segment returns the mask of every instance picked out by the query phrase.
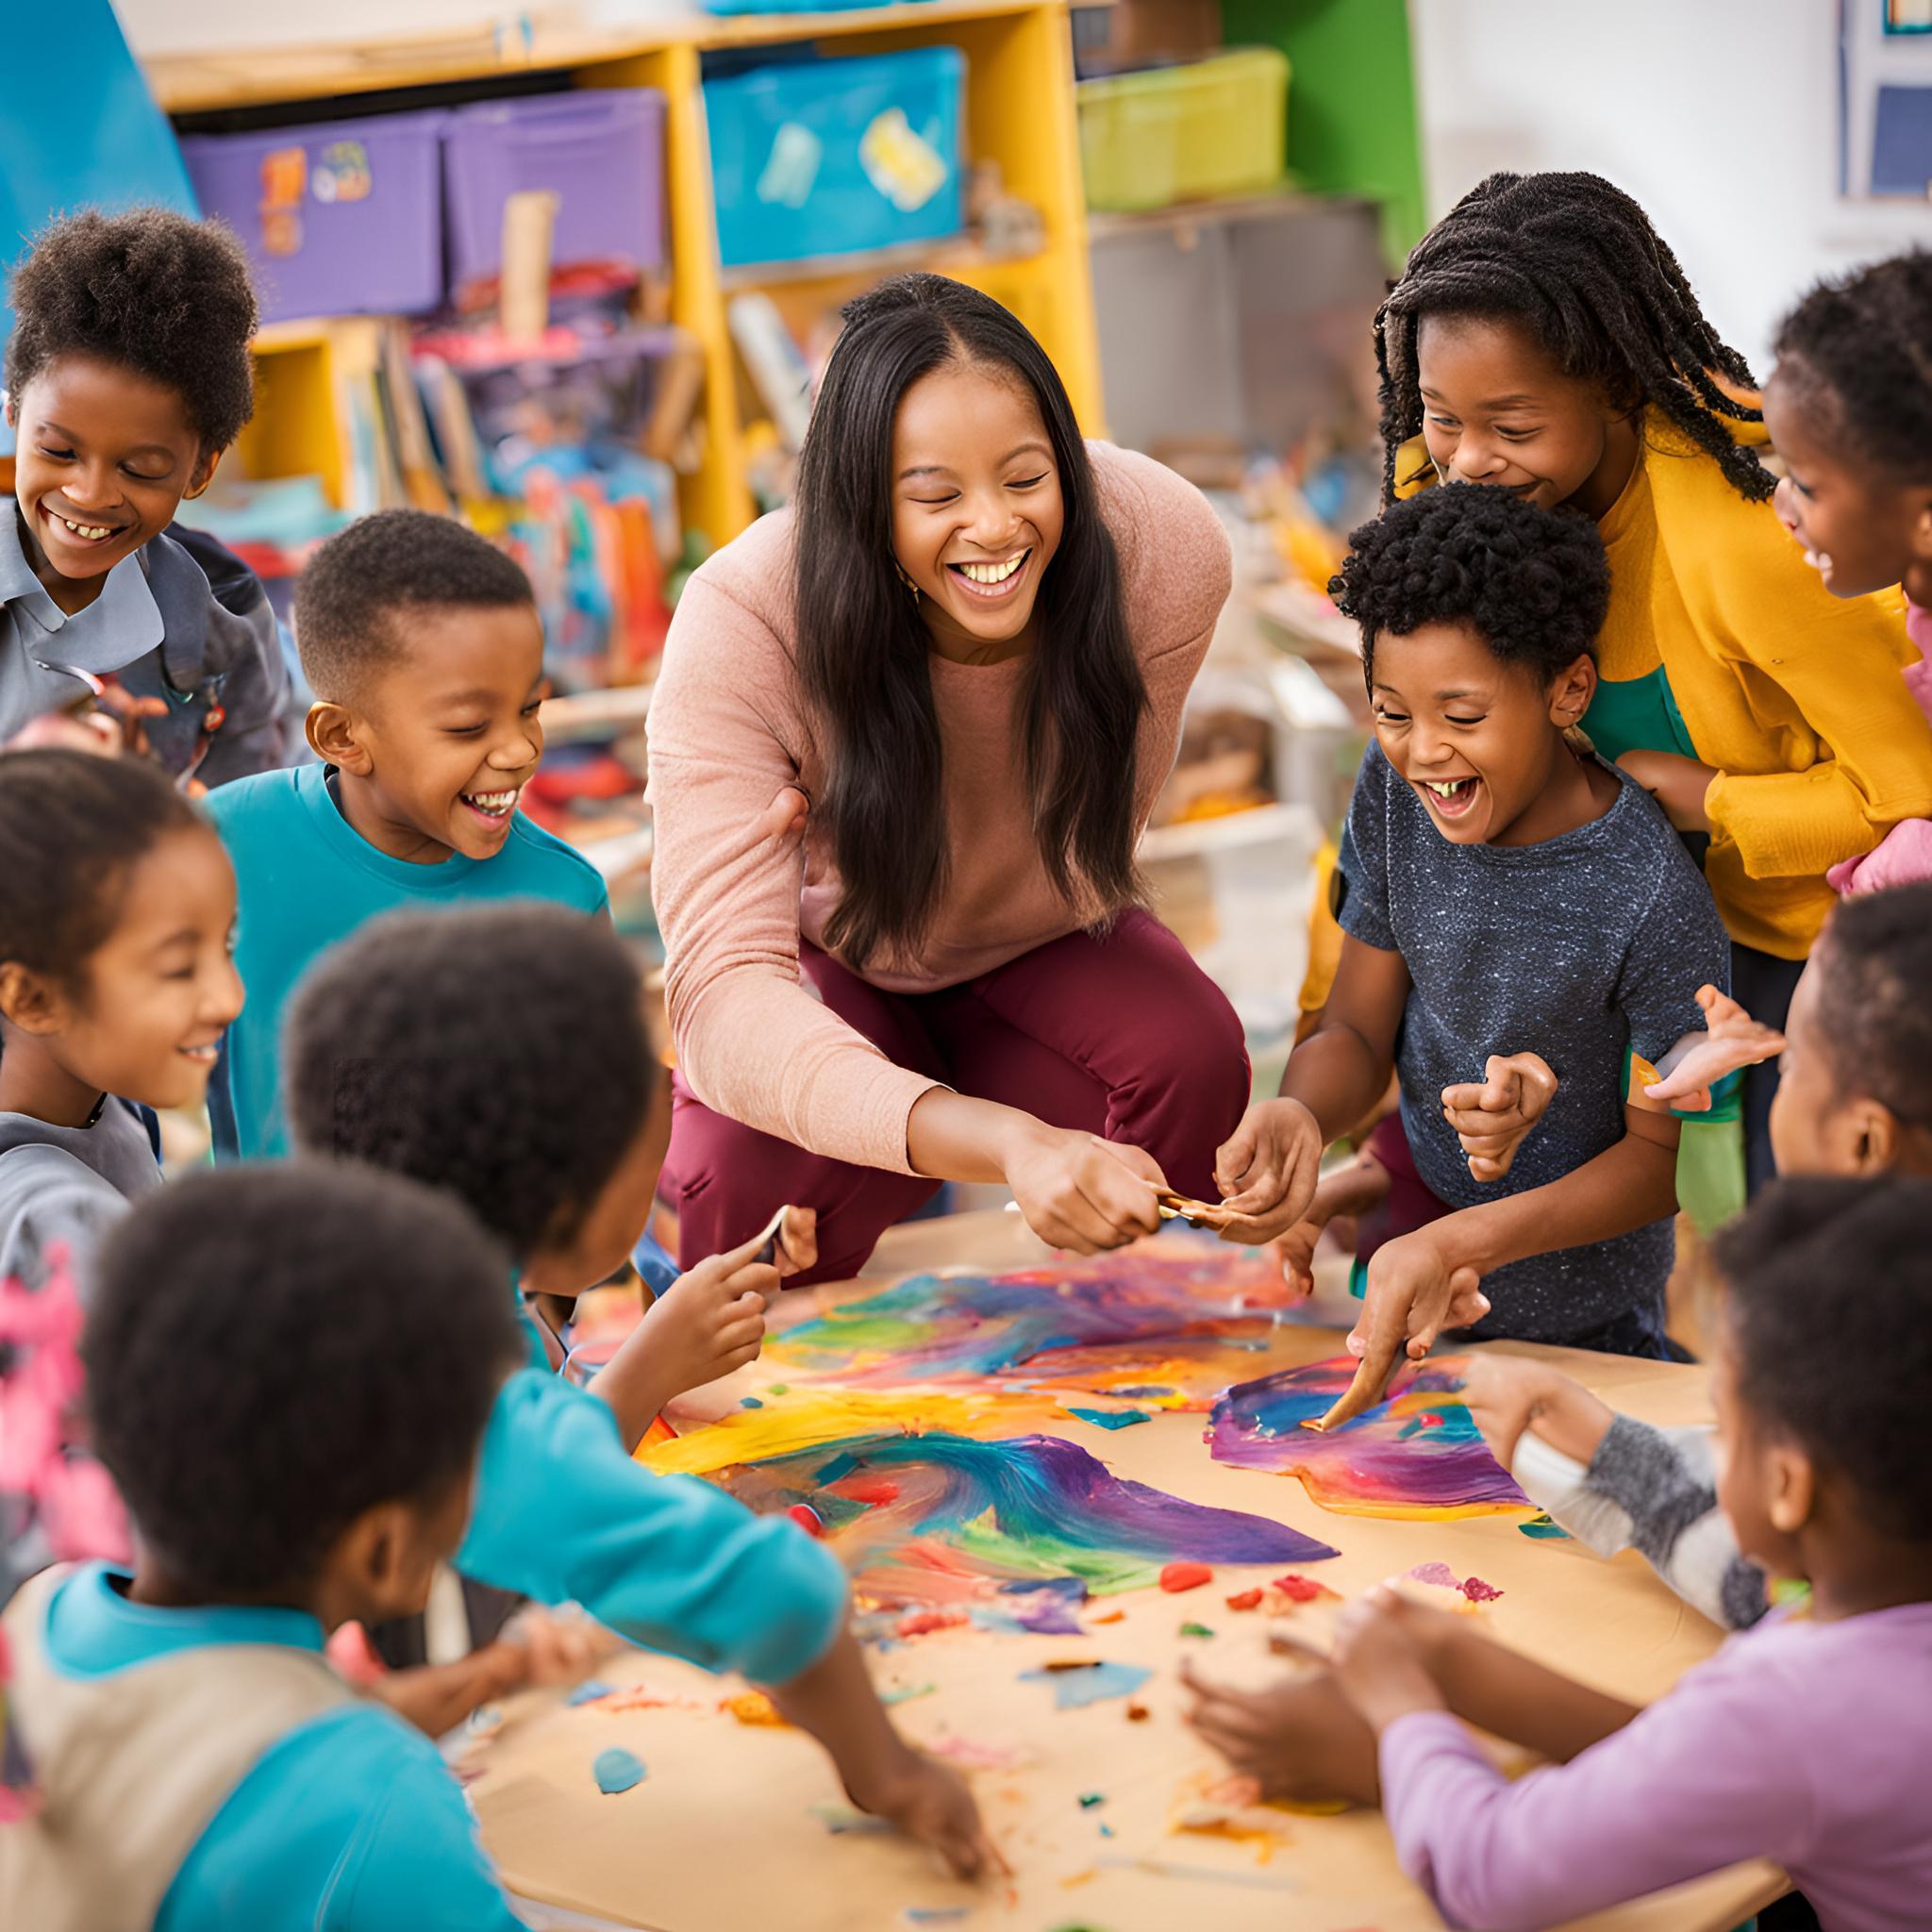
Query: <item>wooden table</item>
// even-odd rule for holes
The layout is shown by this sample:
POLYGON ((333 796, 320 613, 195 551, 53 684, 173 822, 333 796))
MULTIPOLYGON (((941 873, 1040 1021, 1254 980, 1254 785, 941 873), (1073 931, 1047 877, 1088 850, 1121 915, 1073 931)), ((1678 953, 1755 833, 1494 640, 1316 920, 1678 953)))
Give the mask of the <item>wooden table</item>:
MULTIPOLYGON (((1291 1815, 1280 1849, 1169 1830, 1179 1796, 1215 1774, 1217 1762, 1184 1725, 1176 1666, 1185 1654, 1202 1673, 1256 1682, 1271 1672, 1262 1617, 1227 1611, 1223 1598, 1271 1574, 1223 1565, 1210 1587, 1179 1597, 1145 1591, 1108 1600, 1126 1615, 1078 1639, 942 1630, 874 1655, 881 1690, 930 1687, 896 1713, 908 1737, 1025 1747, 1031 1761, 971 1774, 981 1806, 1017 1871, 1012 1886, 975 1892, 935 1874, 925 1854, 889 1834, 831 1832, 810 1807, 841 1800, 830 1765, 811 1740, 790 1729, 744 1726, 718 1713, 720 1697, 742 1688, 665 1658, 632 1652, 600 1675, 615 1686, 640 1685, 683 1705, 619 1710, 525 1698, 487 1752, 471 1797, 508 1883, 524 1897, 652 1932, 874 1932, 930 1922, 1033 1932, 1071 1926, 1142 1932, 1211 1924, 1220 1932, 1420 1932, 1442 1922, 1399 1870, 1380 1814, 1291 1815), (1122 1701, 1052 1713, 1044 1685, 1018 1683, 1019 1673, 1074 1655, 1152 1666, 1145 1722, 1127 1724, 1122 1701), (647 1781, 618 1798, 597 1793, 589 1765, 608 1745, 631 1748, 650 1768, 647 1781), (1179 1635, 1195 1619, 1216 1631, 1211 1641, 1179 1635), (918 1916, 966 1907, 957 1923, 918 1916)), ((1113 1434, 1064 1416, 1051 1426, 1118 1471, 1196 1501, 1274 1517, 1341 1549, 1314 1574, 1345 1595, 1429 1560, 1487 1579, 1505 1593, 1479 1612, 1499 1638, 1607 1690, 1640 1702, 1660 1694, 1720 1637, 1631 1555, 1607 1564, 1574 1542, 1524 1538, 1513 1514, 1415 1523, 1332 1513, 1311 1504, 1298 1480, 1214 1464, 1201 1442, 1201 1413, 1173 1412, 1113 1434)), ((786 1296, 774 1321, 786 1327, 917 1268, 1036 1264, 1043 1252, 1014 1215, 973 1214, 892 1230, 861 1280, 786 1296)), ((1753 1864, 1575 1924, 1599 1932, 1727 1932, 1785 1889, 1774 1868, 1753 1864)), ((1707 1418, 1705 1374, 1697 1369, 1512 1343, 1497 1346, 1556 1361, 1618 1407, 1662 1424, 1707 1418)), ((1331 1277, 1306 1323, 1281 1326, 1255 1374, 1337 1354, 1354 1306, 1331 1277)), ((762 1362, 691 1398, 680 1426, 724 1412, 785 1373, 762 1362)))

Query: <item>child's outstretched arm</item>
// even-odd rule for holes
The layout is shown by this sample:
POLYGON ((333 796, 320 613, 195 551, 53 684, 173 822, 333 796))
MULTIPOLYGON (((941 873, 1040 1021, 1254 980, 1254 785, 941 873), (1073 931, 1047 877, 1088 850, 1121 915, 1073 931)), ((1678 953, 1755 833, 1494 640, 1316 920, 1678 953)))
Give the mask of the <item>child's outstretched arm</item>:
POLYGON ((1478 1285, 1482 1276, 1514 1260, 1613 1238, 1674 1214, 1677 1207, 1675 1174, 1678 1124, 1666 1114, 1634 1103, 1625 1107, 1626 1133, 1605 1152, 1552 1183, 1458 1211, 1383 1245, 1370 1264, 1364 1308, 1347 1343, 1362 1363, 1348 1391, 1323 1420, 1323 1427, 1336 1427, 1376 1402, 1400 1358, 1422 1359, 1444 1328, 1463 1327, 1488 1311, 1478 1285))
POLYGON ((1543 1362, 1485 1350, 1474 1355, 1464 1375, 1463 1397, 1489 1447, 1526 1493, 1570 1533, 1601 1557, 1636 1547, 1673 1591, 1714 1622, 1730 1628, 1744 1628, 1762 1618, 1768 1604, 1764 1574, 1739 1551, 1736 1536, 1716 1504, 1709 1429, 1663 1430, 1617 1413, 1584 1388, 1543 1362))
POLYGON ((1230 1217, 1222 1238, 1253 1244, 1267 1242, 1303 1220, 1315 1197, 1323 1150, 1369 1113, 1386 1091, 1393 1069, 1394 1048, 1411 982, 1400 952, 1372 946, 1344 934, 1335 983, 1317 1027, 1291 1054, 1276 1101, 1254 1104, 1216 1157, 1216 1179, 1230 1217))
POLYGON ((1782 1736, 1778 1704, 1742 1670, 1708 1665, 1641 1714, 1476 1637, 1450 1641, 1447 1674, 1431 1668, 1408 1624, 1409 1611, 1385 1588, 1341 1614, 1333 1661, 1338 1683, 1376 1734, 1382 1799, 1404 1870, 1428 1892, 1448 1923, 1505 1932, 1529 1932, 1806 1841, 1816 1802, 1798 1740, 1782 1736), (1510 1784, 1448 1707, 1491 1706, 1498 1724, 1470 1708, 1472 1721, 1541 1750, 1532 1732, 1549 1731, 1565 1759, 1510 1784))
POLYGON ((815 1665, 770 1692, 782 1715, 818 1739, 832 1758, 853 1805, 888 1820, 937 1851, 955 1874, 973 1879, 1009 1868, 988 1833, 965 1783, 952 1768, 919 1753, 896 1733, 871 1683, 858 1641, 843 1630, 815 1665))

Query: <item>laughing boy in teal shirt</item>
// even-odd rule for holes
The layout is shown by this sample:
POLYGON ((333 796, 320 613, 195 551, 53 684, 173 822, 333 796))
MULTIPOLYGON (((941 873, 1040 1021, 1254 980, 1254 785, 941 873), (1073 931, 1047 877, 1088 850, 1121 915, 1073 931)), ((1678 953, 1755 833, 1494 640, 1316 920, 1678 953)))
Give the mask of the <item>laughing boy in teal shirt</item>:
POLYGON ((276 1064, 283 1011, 296 982, 322 952, 385 910, 511 899, 548 900, 597 916, 608 909, 601 876, 578 853, 522 817, 517 805, 542 755, 543 637, 528 581, 515 562, 452 519, 399 509, 365 518, 322 546, 298 584, 295 624, 304 672, 318 699, 308 719, 308 740, 322 763, 245 779, 210 795, 207 805, 237 870, 239 899, 236 963, 249 993, 245 1012, 230 1030, 209 1096, 218 1157, 269 1158, 288 1151, 276 1064))

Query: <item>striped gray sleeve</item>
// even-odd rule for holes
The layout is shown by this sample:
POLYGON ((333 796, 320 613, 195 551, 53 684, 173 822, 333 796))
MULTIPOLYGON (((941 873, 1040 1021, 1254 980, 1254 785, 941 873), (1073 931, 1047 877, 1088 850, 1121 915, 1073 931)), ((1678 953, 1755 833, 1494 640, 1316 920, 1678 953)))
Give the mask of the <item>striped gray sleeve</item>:
POLYGON ((1707 1430, 1667 1432, 1619 1415, 1601 1442, 1583 1480, 1586 1493, 1620 1507, 1631 1524, 1629 1540, 1676 1592, 1721 1624, 1739 1629, 1758 1621, 1768 1605, 1763 1571, 1741 1555, 1730 1526, 1716 1502, 1707 1430))

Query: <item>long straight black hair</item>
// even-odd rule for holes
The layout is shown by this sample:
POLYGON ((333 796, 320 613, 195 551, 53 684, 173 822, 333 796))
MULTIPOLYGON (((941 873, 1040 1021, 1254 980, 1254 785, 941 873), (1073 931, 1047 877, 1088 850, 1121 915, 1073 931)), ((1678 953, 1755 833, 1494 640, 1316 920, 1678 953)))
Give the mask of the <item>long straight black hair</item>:
POLYGON ((844 893, 826 927, 827 945, 857 968, 879 952, 904 954, 922 940, 948 873, 941 744, 930 677, 931 637, 894 560, 891 443, 896 412, 908 387, 950 363, 977 364, 1021 381, 1036 402, 1051 445, 1065 508, 1062 537, 1039 588, 1040 634, 1022 674, 1024 754, 1034 833, 1048 879, 1070 905, 1087 902, 1107 918, 1139 896, 1133 829, 1137 733, 1147 692, 1128 635, 1114 542, 1102 518, 1092 469, 1061 380, 1035 339, 1006 308, 966 285, 923 272, 894 277, 846 306, 800 458, 795 508, 795 612, 802 687, 829 735, 828 783, 816 813, 827 824, 844 893))

